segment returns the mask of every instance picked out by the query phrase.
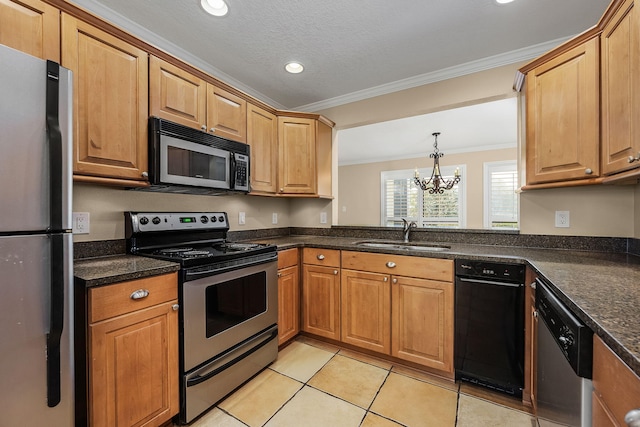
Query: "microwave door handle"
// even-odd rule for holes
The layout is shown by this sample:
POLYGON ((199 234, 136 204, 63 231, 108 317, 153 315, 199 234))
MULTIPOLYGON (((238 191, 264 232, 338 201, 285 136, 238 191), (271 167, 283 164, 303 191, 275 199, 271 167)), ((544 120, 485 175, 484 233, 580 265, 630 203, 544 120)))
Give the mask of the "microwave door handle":
POLYGON ((237 165, 236 164, 235 153, 231 152, 230 154, 229 152, 230 158, 230 168, 229 175, 230 173, 230 178, 229 183, 230 181, 229 189, 231 190, 235 190, 236 178, 236 169, 237 165))

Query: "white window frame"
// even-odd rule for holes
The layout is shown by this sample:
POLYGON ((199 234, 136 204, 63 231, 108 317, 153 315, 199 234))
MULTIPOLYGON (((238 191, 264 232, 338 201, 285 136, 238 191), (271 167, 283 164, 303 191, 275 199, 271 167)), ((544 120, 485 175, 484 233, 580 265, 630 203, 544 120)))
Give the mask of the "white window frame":
POLYGON ((515 220, 512 218, 495 218, 491 217, 491 190, 490 186, 491 182, 491 172, 510 171, 516 170, 516 178, 514 191, 517 190, 519 183, 517 175, 518 169, 516 160, 506 160, 508 161, 485 162, 483 165, 483 221, 485 229, 508 230, 515 230, 519 229, 519 216, 520 212, 519 201, 519 197, 516 202, 516 209, 517 211, 515 217, 516 226, 514 228, 500 227, 493 227, 492 225, 494 220, 498 221, 509 222, 515 220))
MULTIPOLYGON (((440 226, 431 226, 427 228, 465 228, 467 219, 466 210, 466 187, 465 183, 466 171, 466 165, 441 166, 440 169, 443 176, 453 176, 457 167, 461 176, 461 181, 457 184, 459 197, 458 202, 458 220, 456 225, 448 226, 444 225, 440 226)), ((403 170, 381 171, 380 175, 380 222, 381 226, 387 226, 387 221, 391 219, 386 216, 386 181, 390 179, 409 179, 413 180, 415 169, 403 170)), ((423 224, 428 220, 421 216, 423 209, 423 192, 416 186, 412 183, 418 191, 418 205, 417 207, 418 217, 406 217, 407 220, 416 221, 419 227, 428 227, 423 224)), ((432 168, 421 168, 417 170, 422 178, 431 176, 432 168)), ((401 218, 391 218, 400 221, 401 218)))

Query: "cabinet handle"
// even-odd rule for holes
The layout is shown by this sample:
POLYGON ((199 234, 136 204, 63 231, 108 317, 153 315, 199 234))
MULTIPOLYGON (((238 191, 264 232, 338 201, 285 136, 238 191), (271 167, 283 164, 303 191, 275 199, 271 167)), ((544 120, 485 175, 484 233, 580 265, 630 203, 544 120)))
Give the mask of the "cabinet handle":
POLYGON ((398 281, 395 277, 393 280, 392 278, 392 283, 395 284, 397 284, 398 281))
POLYGON ((628 162, 631 163, 635 162, 640 160, 640 151, 635 157, 633 156, 629 156, 628 158, 628 162))
POLYGON ((204 123, 201 127, 201 130, 206 131, 207 127, 204 123))
POLYGON ((631 409, 625 416, 624 420, 628 427, 640 427, 640 409, 631 409))
POLYGON ((383 280, 385 282, 389 281, 388 280, 388 277, 384 277, 383 280))
POLYGON ((532 314, 534 318, 537 318, 538 317, 538 313, 537 310, 534 310, 532 314))
POLYGON ((277 274, 277 277, 281 277, 282 275, 281 271, 280 273, 279 271, 277 274))
POLYGON ((210 132, 213 133, 215 133, 215 128, 211 127, 213 128, 210 128, 210 132))
POLYGON ((172 310, 174 311, 178 311, 180 307, 179 304, 173 304, 172 306, 172 310))
POLYGON ((139 289, 135 291, 130 295, 130 299, 135 300, 143 299, 147 297, 148 296, 150 292, 148 290, 144 289, 139 289))
POLYGON ((144 171, 145 172, 142 172, 141 176, 144 178, 148 178, 148 172, 144 171))
POLYGON ((592 169, 590 168, 586 168, 585 170, 585 174, 590 175, 593 173, 592 169))
POLYGON ((335 269, 333 272, 334 275, 337 275, 338 273, 337 269, 336 271, 335 269))
POLYGON ((325 258, 326 257, 322 254, 318 254, 320 255, 317 255, 317 259, 320 260, 324 260, 325 258))
POLYGON ((535 290, 536 288, 536 283, 535 281, 530 284, 530 288, 535 290))
POLYGON ((386 267, 390 268, 394 268, 396 267, 396 263, 391 261, 390 261, 386 263, 386 267))

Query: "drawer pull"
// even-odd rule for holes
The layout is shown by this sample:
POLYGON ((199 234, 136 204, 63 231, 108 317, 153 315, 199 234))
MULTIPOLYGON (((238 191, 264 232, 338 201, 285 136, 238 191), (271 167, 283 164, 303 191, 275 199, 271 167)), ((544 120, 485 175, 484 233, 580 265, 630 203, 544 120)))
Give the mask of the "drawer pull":
POLYGON ((174 311, 178 311, 180 307, 179 304, 173 304, 172 306, 172 310, 174 311))
POLYGON ((628 158, 628 162, 631 163, 638 161, 640 161, 640 151, 637 156, 629 156, 628 158))
POLYGON ((384 277, 383 280, 383 282, 387 282, 388 281, 388 277, 384 277))
POLYGON ((281 277, 282 275, 281 271, 280 273, 279 271, 277 274, 277 277, 281 277))
POLYGON ((337 269, 336 271, 335 269, 333 272, 334 275, 337 275, 338 273, 337 269))
POLYGON ((396 263, 391 261, 390 261, 386 263, 386 267, 390 268, 394 268, 396 267, 396 263))
POLYGON ((322 254, 318 254, 320 255, 317 255, 317 259, 320 260, 324 260, 325 258, 326 257, 322 254))
POLYGON ((133 300, 138 300, 146 298, 149 295, 149 291, 145 289, 141 289, 134 291, 130 296, 130 298, 133 300))

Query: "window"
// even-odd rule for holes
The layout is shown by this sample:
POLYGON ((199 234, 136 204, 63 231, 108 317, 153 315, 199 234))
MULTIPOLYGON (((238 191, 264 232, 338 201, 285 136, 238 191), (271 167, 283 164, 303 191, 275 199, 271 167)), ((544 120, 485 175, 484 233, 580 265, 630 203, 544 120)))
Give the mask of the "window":
POLYGON ((485 228, 499 229, 514 229, 518 228, 518 197, 516 191, 518 187, 517 168, 516 161, 503 161, 501 162, 489 162, 484 164, 484 224, 485 228))
MULTIPOLYGON (((414 221, 421 227, 464 227, 466 218, 464 206, 465 194, 464 184, 465 166, 459 166, 463 179, 453 189, 447 190, 442 194, 430 194, 416 186, 413 179, 414 170, 381 171, 381 226, 402 226, 402 218, 414 221)), ((441 172, 446 179, 453 178, 456 166, 441 167, 441 172)), ((426 177, 431 176, 431 168, 419 170, 421 176, 426 177)))

